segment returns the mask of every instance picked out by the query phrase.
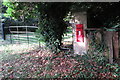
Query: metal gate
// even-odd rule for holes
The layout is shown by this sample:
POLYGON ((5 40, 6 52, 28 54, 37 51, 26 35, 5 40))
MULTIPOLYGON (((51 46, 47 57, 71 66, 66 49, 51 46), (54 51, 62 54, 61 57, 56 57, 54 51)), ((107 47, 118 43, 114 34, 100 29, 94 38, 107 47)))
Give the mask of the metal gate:
POLYGON ((16 43, 14 44, 28 43, 28 44, 33 43, 39 43, 39 40, 36 38, 34 33, 35 31, 38 27, 34 26, 9 26, 9 36, 8 34, 11 45, 12 44, 16 43))

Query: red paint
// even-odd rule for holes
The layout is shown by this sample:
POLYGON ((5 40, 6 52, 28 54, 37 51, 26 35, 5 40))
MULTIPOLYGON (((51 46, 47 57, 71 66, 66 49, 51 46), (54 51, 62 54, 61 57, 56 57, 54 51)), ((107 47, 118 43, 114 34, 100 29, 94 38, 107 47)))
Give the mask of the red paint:
POLYGON ((84 33, 83 28, 83 24, 76 24, 76 38, 77 42, 84 42, 84 33))

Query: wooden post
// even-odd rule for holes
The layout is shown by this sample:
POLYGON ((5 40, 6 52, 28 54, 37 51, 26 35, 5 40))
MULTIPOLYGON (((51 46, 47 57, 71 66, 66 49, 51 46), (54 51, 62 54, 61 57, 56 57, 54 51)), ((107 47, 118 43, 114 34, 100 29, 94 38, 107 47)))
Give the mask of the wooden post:
POLYGON ((109 63, 111 63, 112 65, 113 61, 113 31, 104 31, 104 39, 105 43, 108 47, 109 51, 108 53, 109 63))
POLYGON ((119 41, 118 36, 118 32, 114 32, 113 35, 113 43, 114 55, 114 59, 120 58, 119 57, 119 41))
POLYGON ((113 62, 113 31, 107 31, 107 37, 108 35, 107 39, 108 37, 108 41, 109 53, 109 63, 112 64, 113 62))

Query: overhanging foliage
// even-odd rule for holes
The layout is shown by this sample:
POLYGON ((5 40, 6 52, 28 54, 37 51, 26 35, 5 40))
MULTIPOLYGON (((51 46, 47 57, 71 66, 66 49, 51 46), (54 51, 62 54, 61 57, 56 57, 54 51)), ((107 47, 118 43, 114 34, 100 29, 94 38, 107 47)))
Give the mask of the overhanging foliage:
POLYGON ((56 52, 57 51, 58 51, 60 45, 62 40, 62 36, 65 31, 67 28, 67 26, 63 19, 65 17, 69 10, 69 5, 70 7, 71 3, 39 3, 41 2, 37 3, 21 3, 17 2, 11 3, 13 2, 9 2, 5 3, 2 3, 8 7, 7 12, 6 10, 7 14, 5 15, 8 15, 15 19, 19 19, 17 20, 27 22, 26 20, 29 18, 37 18, 38 20, 39 29, 37 30, 38 36, 41 39, 46 42, 46 46, 48 46, 51 50, 56 52))
MULTIPOLYGON (((6 15, 10 16, 15 19, 18 19, 20 21, 27 22, 28 18, 32 18, 30 17, 37 19, 38 21, 39 28, 38 31, 37 31, 40 36, 39 35, 40 40, 42 36, 43 39, 41 39, 47 43, 45 44, 54 51, 59 51, 56 49, 59 49, 59 46, 61 43, 63 33, 66 31, 67 27, 67 26, 63 19, 68 13, 69 12, 87 11, 88 15, 88 27, 103 27, 101 28, 108 27, 113 27, 120 24, 120 18, 119 13, 120 15, 120 9, 119 11, 120 4, 118 3, 83 3, 65 3, 67 2, 61 3, 54 3, 48 2, 50 3, 41 2, 37 3, 29 2, 4 2, 2 3, 8 7, 8 8, 6 12, 8 13, 6 15)), ((68 20, 69 22, 69 19, 68 20)))

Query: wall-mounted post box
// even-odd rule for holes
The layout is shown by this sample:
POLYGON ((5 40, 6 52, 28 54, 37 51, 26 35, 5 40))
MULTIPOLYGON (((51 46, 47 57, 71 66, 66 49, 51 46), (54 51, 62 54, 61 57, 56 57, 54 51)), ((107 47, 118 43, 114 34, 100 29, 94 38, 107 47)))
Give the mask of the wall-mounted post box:
POLYGON ((82 55, 86 53, 87 53, 87 47, 86 34, 85 30, 87 27, 87 13, 85 12, 76 12, 74 13, 73 14, 74 18, 73 19, 71 22, 72 22, 73 30, 73 44, 74 54, 78 54, 82 55))
POLYGON ((76 24, 76 38, 77 42, 84 42, 84 35, 83 24, 76 24))

